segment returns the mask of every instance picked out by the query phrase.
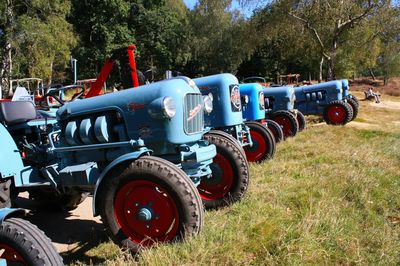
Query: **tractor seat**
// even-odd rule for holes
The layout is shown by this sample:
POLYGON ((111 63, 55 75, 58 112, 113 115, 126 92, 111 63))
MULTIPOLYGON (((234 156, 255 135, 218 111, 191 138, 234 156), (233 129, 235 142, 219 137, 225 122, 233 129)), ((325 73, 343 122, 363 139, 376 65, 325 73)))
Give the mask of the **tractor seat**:
POLYGON ((36 110, 34 104, 29 101, 15 101, 11 102, 0 102, 0 122, 4 123, 9 126, 23 123, 37 118, 36 110))

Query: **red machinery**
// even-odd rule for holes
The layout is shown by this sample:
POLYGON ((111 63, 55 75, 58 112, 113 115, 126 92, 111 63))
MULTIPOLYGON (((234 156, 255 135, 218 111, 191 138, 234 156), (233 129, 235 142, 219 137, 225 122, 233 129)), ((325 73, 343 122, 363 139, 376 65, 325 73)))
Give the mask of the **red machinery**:
MULTIPOLYGON (((112 56, 106 60, 102 68, 93 85, 90 82, 90 89, 84 98, 88 98, 100 95, 102 94, 102 89, 104 84, 108 78, 115 64, 116 60, 124 61, 124 57, 123 54, 126 48, 121 48, 114 51, 112 56)), ((134 50, 136 49, 136 45, 128 45, 126 52, 128 57, 128 61, 130 69, 131 82, 133 82, 133 87, 138 87, 139 83, 136 66, 134 50)))

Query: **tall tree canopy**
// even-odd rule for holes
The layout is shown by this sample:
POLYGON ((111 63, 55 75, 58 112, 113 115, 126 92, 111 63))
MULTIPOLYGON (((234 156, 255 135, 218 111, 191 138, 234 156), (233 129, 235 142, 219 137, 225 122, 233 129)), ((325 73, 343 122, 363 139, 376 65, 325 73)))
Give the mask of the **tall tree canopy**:
POLYGON ((204 75, 225 72, 229 72, 236 73, 238 67, 247 57, 253 50, 252 44, 253 33, 249 22, 242 17, 239 12, 231 9, 232 0, 215 1, 209 0, 200 0, 189 16, 191 37, 189 40, 191 49, 191 59, 185 68, 185 72, 190 75, 204 75))
POLYGON ((53 77, 63 73, 69 59, 71 48, 76 44, 76 39, 72 31, 72 26, 65 20, 70 10, 70 2, 59 0, 35 0, 29 1, 7 0, 2 3, 2 16, 0 24, 0 40, 2 51, 2 63, 1 67, 2 85, 5 89, 8 85, 11 74, 14 78, 26 76, 37 77, 44 78, 47 82, 51 82, 53 77))

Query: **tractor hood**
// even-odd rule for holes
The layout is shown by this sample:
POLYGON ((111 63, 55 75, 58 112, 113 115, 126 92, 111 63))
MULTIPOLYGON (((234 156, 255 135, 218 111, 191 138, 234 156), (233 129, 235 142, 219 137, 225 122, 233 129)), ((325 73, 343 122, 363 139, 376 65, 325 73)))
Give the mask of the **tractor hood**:
POLYGON ((220 74, 216 75, 193 79, 203 95, 210 95, 213 99, 213 110, 210 114, 205 116, 205 125, 212 128, 231 126, 238 125, 243 123, 242 112, 241 98, 240 96, 239 83, 236 77, 231 74, 220 74))
POLYGON ((349 96, 350 92, 349 91, 349 83, 347 79, 343 79, 342 81, 341 79, 343 92, 343 97, 345 97, 349 96))
POLYGON ((249 83, 245 84, 240 84, 240 92, 242 96, 247 98, 244 100, 248 102, 243 105, 243 118, 249 121, 255 121, 260 120, 265 118, 265 102, 263 90, 263 86, 258 83, 249 83))
POLYGON ((270 111, 286 110, 290 110, 294 109, 294 106, 296 98, 295 91, 294 87, 290 86, 284 86, 282 87, 267 87, 269 88, 264 87, 263 90, 266 103, 265 102, 265 106, 266 110, 271 109, 270 111))
MULTIPOLYGON (((76 121, 76 126, 82 131, 81 121, 87 120, 85 126, 99 123, 99 128, 95 127, 96 132, 111 126, 113 131, 117 131, 120 136, 125 135, 126 140, 142 138, 145 143, 145 145, 156 151, 161 151, 168 148, 164 145, 189 143, 199 140, 204 132, 204 106, 202 96, 192 80, 184 77, 179 77, 173 79, 156 82, 151 84, 81 100, 78 100, 68 103, 59 109, 57 113, 57 118, 61 121, 64 128, 71 121, 76 121), (98 118, 104 116, 105 123, 98 122, 98 118), (119 128, 115 129, 115 123, 119 123, 119 128)), ((121 136, 118 141, 122 141, 121 136)))

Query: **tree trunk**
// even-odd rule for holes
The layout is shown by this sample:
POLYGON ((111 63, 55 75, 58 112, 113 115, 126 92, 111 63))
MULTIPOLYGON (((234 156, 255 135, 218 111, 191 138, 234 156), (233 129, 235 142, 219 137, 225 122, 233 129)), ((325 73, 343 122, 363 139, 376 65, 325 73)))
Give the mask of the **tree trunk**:
POLYGON ((327 79, 330 80, 334 80, 336 79, 335 66, 336 57, 338 44, 337 39, 338 38, 335 33, 335 37, 333 38, 332 47, 332 53, 329 59, 328 60, 328 75, 327 79))
POLYGON ((325 60, 324 56, 321 56, 320 64, 319 68, 319 72, 318 83, 321 83, 323 79, 323 68, 324 60, 325 60))
POLYGON ((49 85, 52 84, 53 69, 53 63, 55 62, 51 61, 50 66, 50 74, 48 83, 49 85))
POLYGON ((329 81, 335 80, 336 79, 335 70, 335 64, 332 58, 332 56, 328 61, 327 79, 329 81))
POLYGON ((370 68, 368 68, 368 69, 373 80, 376 80, 376 78, 374 74, 372 69, 370 68))
POLYGON ((12 32, 13 23, 13 19, 12 0, 7 0, 6 3, 5 17, 6 15, 5 32, 6 36, 5 37, 6 40, 3 49, 3 57, 1 61, 0 70, 0 78, 1 86, 3 93, 2 92, 3 97, 8 97, 10 90, 10 86, 9 88, 10 83, 12 68, 12 47, 11 43, 10 32, 12 32))
POLYGON ((384 86, 387 86, 389 81, 389 77, 390 76, 386 75, 384 77, 384 86))

